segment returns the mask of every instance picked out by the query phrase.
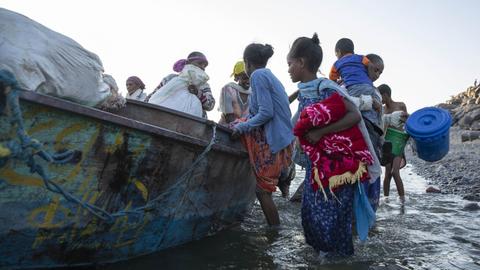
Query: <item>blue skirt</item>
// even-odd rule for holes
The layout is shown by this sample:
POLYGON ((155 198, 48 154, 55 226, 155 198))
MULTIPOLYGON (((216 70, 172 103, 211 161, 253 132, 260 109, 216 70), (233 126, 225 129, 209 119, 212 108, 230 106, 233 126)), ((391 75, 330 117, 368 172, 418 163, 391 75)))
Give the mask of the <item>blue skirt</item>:
POLYGON ((326 190, 328 199, 326 202, 321 191, 314 192, 310 180, 311 170, 310 164, 308 164, 305 175, 303 196, 301 213, 302 217, 302 224, 306 241, 310 245, 317 251, 321 251, 326 252, 333 256, 346 256, 353 255, 354 251, 353 247, 352 230, 353 207, 354 191, 355 185, 345 185, 337 189, 335 193, 336 199, 330 194, 330 191, 326 190))

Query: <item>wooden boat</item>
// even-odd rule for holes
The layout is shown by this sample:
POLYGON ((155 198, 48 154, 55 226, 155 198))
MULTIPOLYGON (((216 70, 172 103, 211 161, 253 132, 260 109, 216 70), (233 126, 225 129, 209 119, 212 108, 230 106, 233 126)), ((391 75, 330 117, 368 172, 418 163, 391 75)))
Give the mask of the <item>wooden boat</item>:
MULTIPOLYGON (((114 114, 83 106, 53 97, 25 91, 20 93, 20 104, 27 133, 40 142, 42 149, 51 154, 75 153, 70 159, 60 164, 53 164, 36 156, 27 163, 20 160, 8 160, 0 169, 0 269, 74 266, 114 262, 150 253, 205 237, 241 220, 255 201, 255 179, 250 167, 248 156, 239 142, 230 140, 228 129, 217 126, 213 122, 149 104, 134 101, 130 101, 124 109, 114 114), (46 172, 43 179, 38 173, 32 173, 32 161, 46 172)), ((4 141, 16 137, 4 115, 0 122, 0 138, 4 141)))

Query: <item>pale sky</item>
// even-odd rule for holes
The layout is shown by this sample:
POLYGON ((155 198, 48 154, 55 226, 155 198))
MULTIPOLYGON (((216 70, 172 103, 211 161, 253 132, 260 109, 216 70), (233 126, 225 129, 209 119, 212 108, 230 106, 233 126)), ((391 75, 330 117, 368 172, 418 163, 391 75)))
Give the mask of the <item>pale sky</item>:
POLYGON ((472 0, 357 0, 347 1, 298 0, 292 1, 270 0, 265 1, 257 0, 230 1, 226 0, 155 1, 151 0, 121 1, 100 1, 96 0, 70 1, 44 0, 40 1, 2 0, 0 6, 22 14, 46 26, 75 40, 85 48, 97 54, 102 61, 106 72, 114 77, 121 90, 125 93, 125 80, 132 75, 139 76, 147 86, 147 93, 154 89, 163 77, 172 72, 172 66, 175 61, 185 57, 192 51, 201 51, 206 55, 210 63, 206 70, 210 77, 210 84, 217 103, 216 109, 208 114, 210 119, 217 121, 220 117, 217 110, 220 89, 229 82, 234 63, 242 58, 244 48, 251 42, 272 44, 275 52, 268 66, 284 85, 288 94, 296 90, 296 84, 291 83, 287 70, 286 56, 291 45, 296 38, 302 36, 311 37, 314 32, 318 33, 324 53, 324 59, 320 69, 326 75, 335 60, 334 47, 337 40, 344 37, 352 38, 357 54, 377 53, 385 60, 385 71, 375 85, 385 83, 391 86, 393 99, 405 102, 409 112, 446 101, 450 96, 464 90, 480 77, 480 1, 472 0))

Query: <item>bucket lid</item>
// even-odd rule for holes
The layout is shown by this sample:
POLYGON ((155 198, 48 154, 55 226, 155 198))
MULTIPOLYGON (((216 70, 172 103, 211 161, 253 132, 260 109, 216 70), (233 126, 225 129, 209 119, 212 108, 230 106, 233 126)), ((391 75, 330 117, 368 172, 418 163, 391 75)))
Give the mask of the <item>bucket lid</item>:
POLYGON ((407 133, 413 137, 417 137, 421 138, 438 136, 448 130, 451 124, 451 117, 449 113, 445 110, 440 108, 432 107, 428 107, 415 111, 407 120, 406 125, 406 129, 407 133))

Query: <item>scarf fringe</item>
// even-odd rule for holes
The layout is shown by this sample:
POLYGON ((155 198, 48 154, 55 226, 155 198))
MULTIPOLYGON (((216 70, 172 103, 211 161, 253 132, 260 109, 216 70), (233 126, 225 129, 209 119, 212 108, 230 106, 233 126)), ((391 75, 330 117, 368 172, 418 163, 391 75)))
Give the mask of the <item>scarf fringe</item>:
MULTIPOLYGON (((334 195, 333 189, 342 185, 347 184, 354 184, 360 181, 361 177, 367 172, 367 166, 364 162, 360 162, 357 170, 354 174, 348 171, 340 175, 331 176, 328 181, 329 181, 329 190, 331 195, 335 199, 340 203, 339 199, 334 195)), ((326 202, 328 199, 327 195, 319 177, 318 168, 314 166, 314 179, 315 183, 320 187, 318 188, 322 191, 324 198, 326 202)))
POLYGON ((317 184, 321 190, 324 196, 324 200, 327 201, 328 199, 327 194, 326 194, 322 184, 319 177, 318 168, 316 167, 314 167, 314 180, 317 184))
POLYGON ((331 176, 329 179, 329 187, 330 191, 335 188, 341 185, 348 184, 353 184, 357 181, 360 180, 363 175, 363 174, 367 172, 367 168, 365 163, 359 161, 359 165, 357 170, 353 175, 352 173, 348 171, 340 175, 331 176))

